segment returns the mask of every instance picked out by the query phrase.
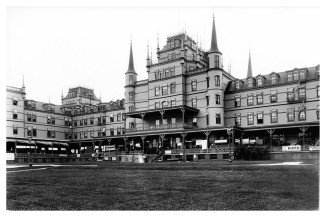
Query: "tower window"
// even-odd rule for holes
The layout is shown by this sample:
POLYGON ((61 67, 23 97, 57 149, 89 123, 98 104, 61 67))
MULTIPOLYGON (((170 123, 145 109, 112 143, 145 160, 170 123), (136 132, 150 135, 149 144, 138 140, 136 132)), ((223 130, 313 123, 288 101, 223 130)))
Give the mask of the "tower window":
POLYGON ((197 99, 196 98, 192 98, 191 103, 192 101, 192 106, 193 108, 197 108, 197 99))
POLYGON ((129 101, 134 101, 134 92, 129 92, 129 101))
POLYGON ((12 99, 13 105, 18 105, 18 99, 15 97, 13 97, 13 101, 12 99))
POLYGON ((216 94, 216 104, 220 104, 220 95, 218 94, 216 94))
POLYGON ((216 124, 221 124, 221 116, 218 112, 216 115, 216 124))
POLYGON ((17 126, 13 126, 13 134, 16 135, 18 134, 18 127, 17 126))
POLYGON ((220 56, 216 55, 214 57, 214 62, 215 66, 214 64, 215 68, 219 68, 219 57, 220 56))
POLYGON ((209 88, 209 82, 210 78, 208 77, 206 77, 207 88, 209 88))
POLYGON ((220 86, 220 77, 221 76, 217 75, 215 77, 215 86, 220 86))
POLYGON ((235 107, 241 107, 241 97, 239 96, 235 96, 235 107))
POLYGON ((209 124, 209 114, 207 112, 206 116, 206 120, 208 126, 209 124))
POLYGON ((207 96, 206 97, 206 103, 208 107, 209 105, 209 98, 211 97, 207 96))
POLYGON ((129 75, 129 85, 133 85, 133 75, 129 75))
POLYGON ((171 94, 176 93, 176 83, 174 82, 170 84, 170 90, 171 94))
POLYGON ((196 80, 191 82, 192 91, 196 91, 197 89, 197 81, 196 80))
POLYGON ((18 117, 18 112, 15 108, 15 110, 13 110, 13 119, 17 119, 18 117))

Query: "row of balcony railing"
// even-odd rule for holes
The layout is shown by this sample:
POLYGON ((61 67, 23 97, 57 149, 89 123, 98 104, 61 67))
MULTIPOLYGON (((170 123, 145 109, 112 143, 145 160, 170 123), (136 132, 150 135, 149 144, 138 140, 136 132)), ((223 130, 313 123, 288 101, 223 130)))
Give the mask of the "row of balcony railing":
POLYGON ((126 132, 130 132, 145 131, 160 130, 177 129, 190 129, 198 127, 199 126, 192 124, 180 123, 178 124, 169 124, 159 125, 147 126, 143 126, 126 129, 126 132))

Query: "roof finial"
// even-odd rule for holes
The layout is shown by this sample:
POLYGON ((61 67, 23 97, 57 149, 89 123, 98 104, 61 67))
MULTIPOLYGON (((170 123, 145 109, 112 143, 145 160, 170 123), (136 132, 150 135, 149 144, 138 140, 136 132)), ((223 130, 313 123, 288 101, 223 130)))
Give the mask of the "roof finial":
POLYGON ((63 88, 62 90, 62 94, 61 98, 63 99, 63 88))
POLYGON ((213 25, 212 30, 211 45, 210 52, 218 52, 220 53, 219 49, 218 51, 217 39, 216 34, 215 23, 215 19, 213 15, 213 25))
POLYGON ((23 79, 22 88, 25 88, 24 77, 24 73, 23 75, 23 79))
POLYGON ((151 65, 152 63, 152 46, 151 48, 151 65))
POLYGON ((251 54, 249 49, 249 58, 248 65, 247 78, 253 77, 252 76, 252 71, 251 58, 251 54))
POLYGON ((129 64, 128 68, 127 73, 129 72, 136 73, 134 68, 133 53, 132 47, 132 43, 131 41, 130 47, 130 51, 129 64))
POLYGON ((151 59, 149 57, 149 40, 147 40, 147 60, 151 59))

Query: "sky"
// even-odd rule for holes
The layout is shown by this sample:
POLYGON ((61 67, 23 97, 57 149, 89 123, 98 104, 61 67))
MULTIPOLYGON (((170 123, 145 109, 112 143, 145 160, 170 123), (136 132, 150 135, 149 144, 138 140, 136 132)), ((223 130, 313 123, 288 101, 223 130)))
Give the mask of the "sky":
POLYGON ((135 69, 138 74, 138 80, 147 79, 146 64, 148 42, 153 54, 153 59, 156 59, 157 36, 159 40, 160 49, 164 45, 168 36, 185 31, 195 40, 199 43, 204 50, 209 50, 211 37, 213 12, 215 17, 218 46, 223 55, 224 69, 228 70, 231 63, 231 74, 238 78, 246 77, 250 49, 253 75, 290 70, 294 68, 311 67, 320 64, 319 13, 319 7, 141 7, 16 7, 12 6, 7 8, 6 51, 6 84, 10 86, 21 87, 24 75, 27 98, 43 102, 50 102, 56 104, 61 104, 61 94, 66 95, 70 87, 83 86, 94 89, 96 95, 101 97, 103 102, 124 98, 124 75, 128 67, 130 43, 132 39, 135 69))

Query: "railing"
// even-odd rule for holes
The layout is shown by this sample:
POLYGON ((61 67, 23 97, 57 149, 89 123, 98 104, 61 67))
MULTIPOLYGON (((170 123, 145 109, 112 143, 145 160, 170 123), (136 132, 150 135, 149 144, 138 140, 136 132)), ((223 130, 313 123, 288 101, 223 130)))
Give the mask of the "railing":
POLYGON ((287 102, 290 103, 297 103, 305 101, 306 97, 304 96, 287 96, 287 102))
POLYGON ((181 56, 180 52, 179 54, 176 54, 170 57, 159 58, 159 59, 152 62, 152 65, 156 64, 163 63, 176 60, 180 58, 181 56))
POLYGON ((147 84, 148 83, 148 79, 144 80, 137 81, 136 80, 135 85, 147 84))
POLYGON ((126 132, 131 132, 144 131, 161 130, 173 129, 177 129, 181 128, 188 129, 196 128, 197 126, 191 124, 187 124, 183 123, 185 124, 171 124, 161 125, 155 126, 157 125, 150 126, 138 127, 127 129, 126 128, 126 132))

